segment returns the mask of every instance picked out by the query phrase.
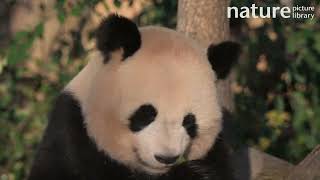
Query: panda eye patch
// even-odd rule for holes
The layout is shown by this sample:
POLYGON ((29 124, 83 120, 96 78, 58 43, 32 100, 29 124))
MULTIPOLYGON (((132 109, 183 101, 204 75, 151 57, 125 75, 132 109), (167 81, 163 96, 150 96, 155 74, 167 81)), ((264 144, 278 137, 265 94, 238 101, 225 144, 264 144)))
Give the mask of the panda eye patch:
POLYGON ((186 130, 188 134, 191 138, 195 138, 197 134, 197 131, 198 127, 196 123, 196 118, 194 114, 190 113, 188 114, 184 117, 183 124, 182 124, 183 126, 186 130))
POLYGON ((134 132, 138 132, 140 131, 147 126, 152 123, 157 115, 157 111, 152 104, 145 104, 141 106, 130 116, 129 121, 130 119, 130 124, 129 126, 130 130, 134 132))

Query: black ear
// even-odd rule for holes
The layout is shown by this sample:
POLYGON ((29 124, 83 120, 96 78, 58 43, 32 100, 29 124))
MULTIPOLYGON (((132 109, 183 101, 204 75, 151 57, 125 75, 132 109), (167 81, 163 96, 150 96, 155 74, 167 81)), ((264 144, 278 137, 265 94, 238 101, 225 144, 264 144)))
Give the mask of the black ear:
POLYGON ((230 70, 234 63, 238 60, 241 50, 240 44, 234 42, 226 41, 216 45, 210 45, 207 51, 207 55, 210 62, 214 71, 216 72, 218 80, 219 79, 224 79, 229 74, 230 70))
POLYGON ((123 59, 124 59, 132 55, 140 48, 141 44, 141 37, 140 33, 136 24, 127 18, 115 14, 111 14, 105 19, 101 23, 97 30, 96 34, 97 44, 97 48, 104 54, 105 58, 105 63, 107 63, 110 58, 110 53, 121 48, 122 48, 123 52, 123 59))

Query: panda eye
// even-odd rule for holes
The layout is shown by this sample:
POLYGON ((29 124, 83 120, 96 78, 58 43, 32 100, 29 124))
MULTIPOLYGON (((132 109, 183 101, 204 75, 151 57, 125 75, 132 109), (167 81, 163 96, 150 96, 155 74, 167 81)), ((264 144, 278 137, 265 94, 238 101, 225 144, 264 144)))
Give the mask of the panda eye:
POLYGON ((197 131, 198 127, 196 123, 196 118, 194 114, 190 113, 188 114, 184 117, 183 124, 182 124, 183 126, 186 130, 188 134, 191 138, 195 138, 197 134, 197 131))
POLYGON ((131 131, 136 132, 140 131, 154 121, 154 120, 157 115, 157 110, 150 104, 146 104, 141 106, 130 116, 129 121, 130 119, 130 123, 129 127, 131 131))

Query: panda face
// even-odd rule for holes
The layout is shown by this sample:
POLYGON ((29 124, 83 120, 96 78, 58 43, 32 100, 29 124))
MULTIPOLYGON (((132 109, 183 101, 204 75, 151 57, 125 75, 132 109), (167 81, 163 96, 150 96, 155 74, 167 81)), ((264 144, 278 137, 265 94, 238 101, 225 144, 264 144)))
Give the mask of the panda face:
MULTIPOLYGON (((126 133, 123 139, 130 139, 130 149, 132 149, 131 155, 128 159, 132 158, 134 166, 151 173, 161 173, 167 171, 175 162, 179 157, 183 156, 189 159, 197 159, 203 157, 212 145, 221 128, 221 111, 216 99, 215 82, 215 76, 206 58, 205 53, 195 47, 189 42, 181 38, 178 34, 161 29, 146 28, 141 30, 142 40, 142 46, 130 59, 118 65, 113 75, 107 73, 107 71, 103 71, 97 78, 106 79, 111 78, 106 87, 101 83, 106 81, 97 80, 101 86, 95 89, 95 95, 99 95, 99 102, 101 101, 102 93, 96 91, 108 92, 108 96, 118 99, 112 101, 117 103, 109 106, 117 108, 114 111, 118 120, 112 124, 120 123, 126 133), (114 91, 114 95, 109 93, 114 91), (111 86, 114 90, 110 91, 111 86)), ((118 134, 115 138, 119 143, 121 134, 118 134)), ((119 150, 114 154, 119 155, 119 150)), ((105 149, 110 151, 110 148, 106 147, 105 149)), ((107 102, 111 100, 106 100, 102 102, 107 102)), ((98 106, 106 106, 102 104, 98 106)))
MULTIPOLYGON (((204 157, 212 146, 218 133, 221 129, 221 110, 217 99, 215 83, 215 75, 211 68, 205 52, 201 47, 196 46, 194 42, 173 31, 161 28, 149 27, 140 29, 142 43, 140 49, 133 55, 129 57, 122 63, 121 49, 110 54, 108 64, 101 63, 104 58, 91 60, 87 68, 93 67, 95 74, 91 75, 89 83, 80 91, 80 86, 76 86, 79 79, 69 85, 70 88, 76 87, 83 108, 87 130, 89 135, 96 144, 99 149, 115 160, 133 169, 137 169, 152 174, 159 174, 167 172, 181 156, 188 160, 198 159, 204 157)), ((82 78, 87 80, 88 76, 84 73, 82 78)))

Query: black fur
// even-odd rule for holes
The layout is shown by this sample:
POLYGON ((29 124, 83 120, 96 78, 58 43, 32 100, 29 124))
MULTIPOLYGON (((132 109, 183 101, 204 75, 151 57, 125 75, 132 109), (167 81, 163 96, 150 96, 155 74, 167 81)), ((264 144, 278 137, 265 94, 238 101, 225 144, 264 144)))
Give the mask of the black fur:
POLYGON ((136 132, 140 131, 150 124, 154 121, 156 116, 157 116, 157 111, 153 105, 149 104, 145 104, 145 105, 140 106, 132 115, 129 119, 130 120, 130 124, 129 127, 131 131, 136 132))
POLYGON ((104 62, 107 63, 110 58, 110 53, 121 48, 123 49, 123 59, 125 59, 130 56, 131 56, 140 48, 141 44, 141 36, 137 26, 130 20, 124 17, 114 14, 112 14, 102 21, 100 25, 97 30, 97 37, 96 35, 97 43, 97 48, 104 54, 105 58, 104 62))
POLYGON ((191 138, 195 138, 197 135, 197 131, 198 127, 196 123, 196 118, 194 114, 190 113, 188 114, 184 117, 183 124, 182 124, 183 126, 186 130, 188 134, 191 138))
POLYGON ((224 79, 229 73, 231 68, 237 60, 240 54, 241 49, 239 44, 234 42, 227 41, 221 43, 217 45, 210 45, 207 51, 207 55, 210 62, 214 71, 216 72, 218 80, 219 79, 224 79))
POLYGON ((49 118, 49 123, 42 141, 40 145, 29 176, 28 180, 107 180, 148 180, 152 179, 157 180, 178 180, 182 179, 187 180, 232 180, 231 171, 228 165, 227 152, 219 139, 217 142, 204 160, 190 161, 172 168, 168 173, 159 177, 131 171, 126 167, 118 163, 103 153, 98 151, 96 145, 88 136, 84 125, 84 121, 78 101, 69 93, 63 92, 57 99, 49 118))

